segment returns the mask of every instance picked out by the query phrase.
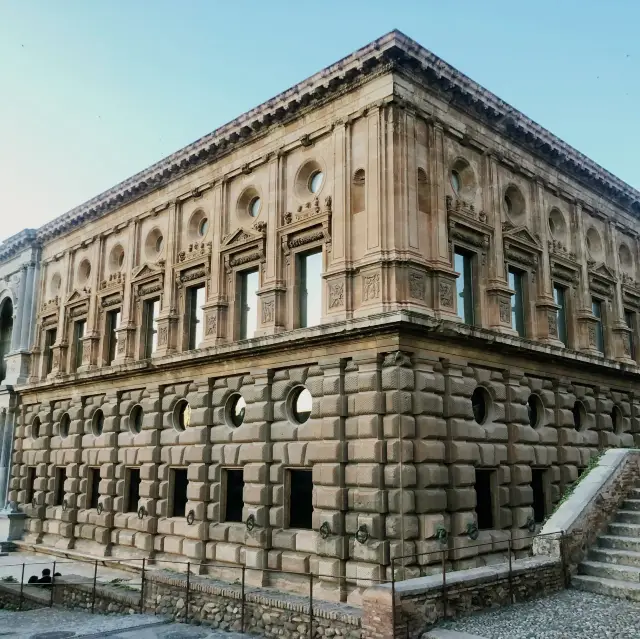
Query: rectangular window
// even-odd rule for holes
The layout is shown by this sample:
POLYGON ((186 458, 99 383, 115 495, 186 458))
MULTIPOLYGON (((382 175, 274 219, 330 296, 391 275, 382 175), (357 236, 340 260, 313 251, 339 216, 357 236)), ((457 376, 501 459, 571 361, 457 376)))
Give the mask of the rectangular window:
POLYGON ((52 348, 55 343, 57 336, 57 329, 50 329, 45 332, 44 354, 45 364, 45 374, 47 375, 52 372, 53 364, 53 352, 52 348))
POLYGON ((541 523, 544 521, 546 514, 546 501, 544 479, 546 470, 532 467, 532 480, 531 484, 533 495, 533 504, 534 518, 536 523, 541 523))
POLYGON ((171 503, 170 517, 184 517, 186 512, 188 479, 187 478, 187 469, 173 468, 170 471, 170 485, 171 503))
POLYGON ((592 313, 597 318, 597 322, 595 326, 595 334, 596 342, 595 346, 598 351, 604 353, 604 336, 602 312, 602 302, 592 298, 592 313))
POLYGON ((139 468, 127 468, 126 471, 125 483, 126 497, 126 502, 124 512, 137 512, 138 508, 138 504, 140 497, 140 485, 141 481, 140 470, 139 468))
POLYGON ((110 365, 116 358, 118 339, 117 330, 119 327, 121 314, 119 308, 108 312, 106 316, 107 349, 107 363, 110 365))
POLYGON ((483 469, 475 469, 476 510, 478 530, 494 529, 492 487, 493 477, 496 471, 483 469))
POLYGON ((508 273, 508 277, 509 287, 516 292, 512 296, 512 328, 521 336, 525 337, 524 306, 524 272, 513 268, 509 268, 508 273))
POLYGON ((566 347, 568 344, 567 315, 566 308, 566 291, 565 287, 555 284, 553 288, 554 301, 559 307, 556 312, 558 336, 558 338, 566 347))
POLYGON ((240 326, 239 339, 248 339, 254 336, 257 328, 258 306, 258 298, 257 294, 259 286, 259 274, 258 269, 241 273, 239 277, 240 297, 240 326))
POLYGON ((88 485, 87 489, 88 497, 88 508, 95 509, 98 507, 100 492, 100 468, 89 468, 88 477, 88 485))
POLYGON ((289 493, 288 497, 289 527, 300 529, 312 529, 313 497, 313 493, 312 470, 306 470, 292 469, 288 471, 289 487, 289 493))
POLYGON ((61 506, 63 503, 65 493, 64 484, 66 480, 66 467, 56 467, 55 471, 54 488, 54 506, 61 506))
POLYGON ((144 305, 143 317, 144 333, 144 358, 150 358, 157 348, 157 320, 160 310, 160 301, 158 297, 153 299, 145 300, 144 305))
POLYGON ((456 280, 458 316, 467 324, 474 325, 474 306, 473 283, 473 254, 456 248, 454 259, 454 268, 460 274, 456 280))
POLYGON ((631 331, 628 336, 630 354, 630 358, 636 360, 636 315, 634 311, 625 310, 624 312, 625 322, 627 326, 631 331))
POLYGON ((204 312, 202 307, 205 302, 205 284, 197 286, 191 287, 187 290, 187 307, 188 335, 188 350, 192 350, 197 348, 204 338, 204 312))
POLYGON ((300 327, 305 327, 314 326, 320 324, 322 308, 321 309, 322 273, 322 250, 301 255, 298 259, 299 271, 299 313, 300 327))
POLYGON ((242 522, 243 506, 244 506, 243 497, 244 482, 242 469, 224 469, 224 476, 223 476, 225 496, 223 521, 230 522, 242 522))
POLYGON ((27 469, 26 481, 25 492, 25 503, 30 504, 33 498, 35 490, 36 468, 35 466, 28 466, 27 469))
POLYGON ((84 338, 86 326, 86 320, 79 320, 74 323, 74 342, 75 364, 75 370, 82 366, 84 346, 84 338))

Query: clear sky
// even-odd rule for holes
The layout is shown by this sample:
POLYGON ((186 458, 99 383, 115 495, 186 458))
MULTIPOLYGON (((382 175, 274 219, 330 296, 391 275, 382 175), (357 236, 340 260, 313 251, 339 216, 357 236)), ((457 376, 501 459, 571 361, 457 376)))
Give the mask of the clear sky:
POLYGON ((341 1, 279 0, 0 0, 0 240, 26 227, 35 227, 83 202, 396 27, 632 185, 640 189, 638 169, 640 84, 639 0, 459 0, 341 1))

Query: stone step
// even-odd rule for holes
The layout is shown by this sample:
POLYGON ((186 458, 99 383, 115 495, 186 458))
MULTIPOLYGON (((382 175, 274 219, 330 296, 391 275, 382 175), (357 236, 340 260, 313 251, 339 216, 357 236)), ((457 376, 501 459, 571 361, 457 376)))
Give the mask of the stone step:
POLYGON ((637 601, 640 601, 640 583, 634 583, 585 575, 574 575, 571 581, 572 587, 600 594, 637 601))
POLYGON ((640 539, 640 524, 615 522, 611 522, 608 527, 609 534, 615 535, 619 535, 629 537, 634 537, 640 539))
POLYGON ((626 523, 633 523, 640 524, 640 512, 631 510, 619 510, 615 516, 615 522, 626 523))
POLYGON ((632 488, 629 492, 627 496, 627 498, 632 499, 640 499, 640 487, 636 488, 632 488))
POLYGON ((622 505, 622 509, 629 511, 640 511, 640 499, 625 499, 622 505))
POLYGON ((578 573, 581 575, 586 575, 605 579, 609 579, 633 583, 640 584, 640 568, 624 565, 620 565, 586 560, 580 563, 578 567, 578 573))
MULTIPOLYGON (((594 547, 589 551, 588 559, 592 561, 608 564, 612 564, 628 566, 632 566, 640 568, 640 551, 635 551, 627 549, 617 549, 602 547, 594 547)), ((618 540, 625 538, 613 538, 618 540)), ((640 543, 636 542, 639 547, 640 543)))
POLYGON ((640 539, 621 535, 601 535, 597 541, 599 547, 602 548, 636 552, 640 552, 640 539))

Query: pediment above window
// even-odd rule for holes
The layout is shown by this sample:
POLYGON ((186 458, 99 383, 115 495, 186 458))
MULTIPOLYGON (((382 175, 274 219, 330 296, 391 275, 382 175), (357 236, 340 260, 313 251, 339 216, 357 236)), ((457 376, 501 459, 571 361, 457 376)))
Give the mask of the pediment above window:
POLYGON ((328 218, 330 220, 332 213, 332 197, 329 195, 324 198, 324 204, 321 206, 319 198, 314 198, 313 202, 308 202, 304 205, 299 206, 295 213, 288 212, 283 215, 282 226, 287 228, 286 232, 290 233, 310 225, 321 224, 328 218))
POLYGON ((251 230, 240 228, 224 237, 220 251, 223 257, 225 270, 229 272, 234 268, 254 262, 259 262, 264 266, 266 259, 266 222, 259 221, 254 224, 251 230))
POLYGON ((565 253, 554 253, 550 255, 550 266, 552 279, 561 281, 570 284, 575 284, 579 282, 581 268, 579 263, 573 259, 570 259, 570 255, 576 255, 565 253))
POLYGON ((123 290, 125 285, 126 277, 123 273, 119 272, 111 274, 104 280, 100 283, 99 290, 99 294, 102 295, 107 294, 115 290, 123 290))
POLYGON ((134 296, 137 298, 144 297, 154 293, 162 292, 164 287, 164 279, 165 275, 164 268, 164 261, 159 261, 156 266, 146 263, 135 269, 132 275, 132 282, 134 289, 134 296))
POLYGON ((607 296, 612 296, 614 292, 617 281, 616 273, 604 263, 598 263, 589 268, 589 286, 592 291, 607 296))
POLYGON ((515 263, 525 267, 536 269, 539 263, 540 255, 542 251, 542 246, 538 237, 530 232, 527 228, 523 226, 515 227, 506 222, 503 226, 503 243, 505 260, 511 263, 515 263))
POLYGON ((474 205, 460 198, 455 198, 451 196, 446 196, 446 208, 449 216, 460 218, 462 220, 469 220, 476 221, 484 225, 488 225, 488 215, 482 210, 477 210, 474 205))
POLYGON ((65 303, 65 306, 73 305, 89 299, 90 293, 90 289, 86 288, 80 290, 76 289, 69 295, 65 303))
POLYGON ((212 250, 212 242, 196 242, 190 244, 183 250, 178 253, 178 258, 176 268, 181 269, 189 267, 198 262, 210 262, 210 258, 212 250))

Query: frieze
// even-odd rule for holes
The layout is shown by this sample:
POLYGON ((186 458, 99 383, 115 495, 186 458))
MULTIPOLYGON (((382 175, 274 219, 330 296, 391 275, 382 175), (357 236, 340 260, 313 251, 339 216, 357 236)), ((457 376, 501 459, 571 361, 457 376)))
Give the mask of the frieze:
POLYGON ((148 284, 140 285, 137 289, 136 297, 143 297, 154 293, 163 291, 163 283, 156 281, 148 284))
POLYGON ((185 283, 207 277, 209 270, 206 266, 201 267, 197 267, 182 271, 176 274, 176 282, 179 287, 183 286, 185 283))
POLYGON ((110 274, 108 278, 104 280, 100 283, 100 289, 103 290, 107 288, 122 286, 125 284, 125 275, 120 272, 110 274))
POLYGON ((454 213, 466 216, 474 220, 477 220, 485 224, 488 224, 488 215, 482 210, 478 211, 473 204, 459 198, 454 198, 448 195, 446 197, 446 208, 449 213, 454 213))
POLYGON ((41 314, 49 311, 56 311, 59 307, 60 303, 60 299, 57 295, 55 298, 45 301, 41 305, 41 314))
POLYGON ((448 281, 441 281, 439 284, 439 293, 440 303, 441 307, 448 308, 454 308, 454 303, 453 284, 448 281))
POLYGON ((588 328, 588 337, 589 345, 595 347, 596 345, 596 329, 594 325, 589 323, 588 328))
POLYGON ((199 243, 197 242, 189 245, 186 250, 180 251, 178 254, 178 264, 191 261, 202 258, 210 254, 212 249, 212 242, 205 243, 203 242, 199 243))
POLYGON ((74 318, 88 314, 89 307, 88 303, 86 303, 81 305, 77 306, 71 308, 68 312, 70 318, 74 318))
POLYGON ((103 308, 107 308, 112 306, 121 305, 123 300, 122 295, 114 295, 106 297, 101 299, 100 306, 103 308))
POLYGON ((409 293, 410 297, 414 299, 418 299, 424 301, 426 285, 425 278, 424 274, 416 272, 410 272, 409 277, 409 293))
POLYGON ((505 248, 504 255, 507 260, 526 266, 537 268, 538 264, 538 259, 537 255, 532 255, 524 252, 513 247, 505 248))
POLYGON ((568 250, 566 246, 562 242, 555 240, 549 240, 548 243, 549 252, 556 255, 564 257, 572 261, 577 261, 576 253, 568 250))
POLYGON ((362 279, 363 283, 363 301, 367 301, 379 298, 380 292, 380 274, 378 273, 368 275, 364 275, 362 279))
POLYGON ((264 251, 256 251, 231 257, 229 260, 229 266, 234 267, 251 262, 255 261, 259 261, 264 259, 264 251))
POLYGON ((304 233, 298 235, 288 240, 287 245, 289 249, 297 247, 316 241, 322 240, 325 238, 325 234, 322 229, 318 229, 304 233))
POLYGON ((263 301, 262 306, 262 323, 266 324, 274 322, 275 316, 275 303, 273 299, 268 301, 263 301))
POLYGON ((509 302, 501 299, 499 302, 499 319, 502 324, 511 325, 511 306, 509 302))
POLYGON ((329 282, 329 308, 340 308, 344 306, 344 282, 329 282))
POLYGON ((158 346, 166 346, 168 342, 168 328, 167 326, 163 326, 159 328, 158 333, 158 346))
POLYGON ((551 263, 551 272, 552 278, 575 284, 579 282, 579 271, 569 266, 552 260, 551 263))

